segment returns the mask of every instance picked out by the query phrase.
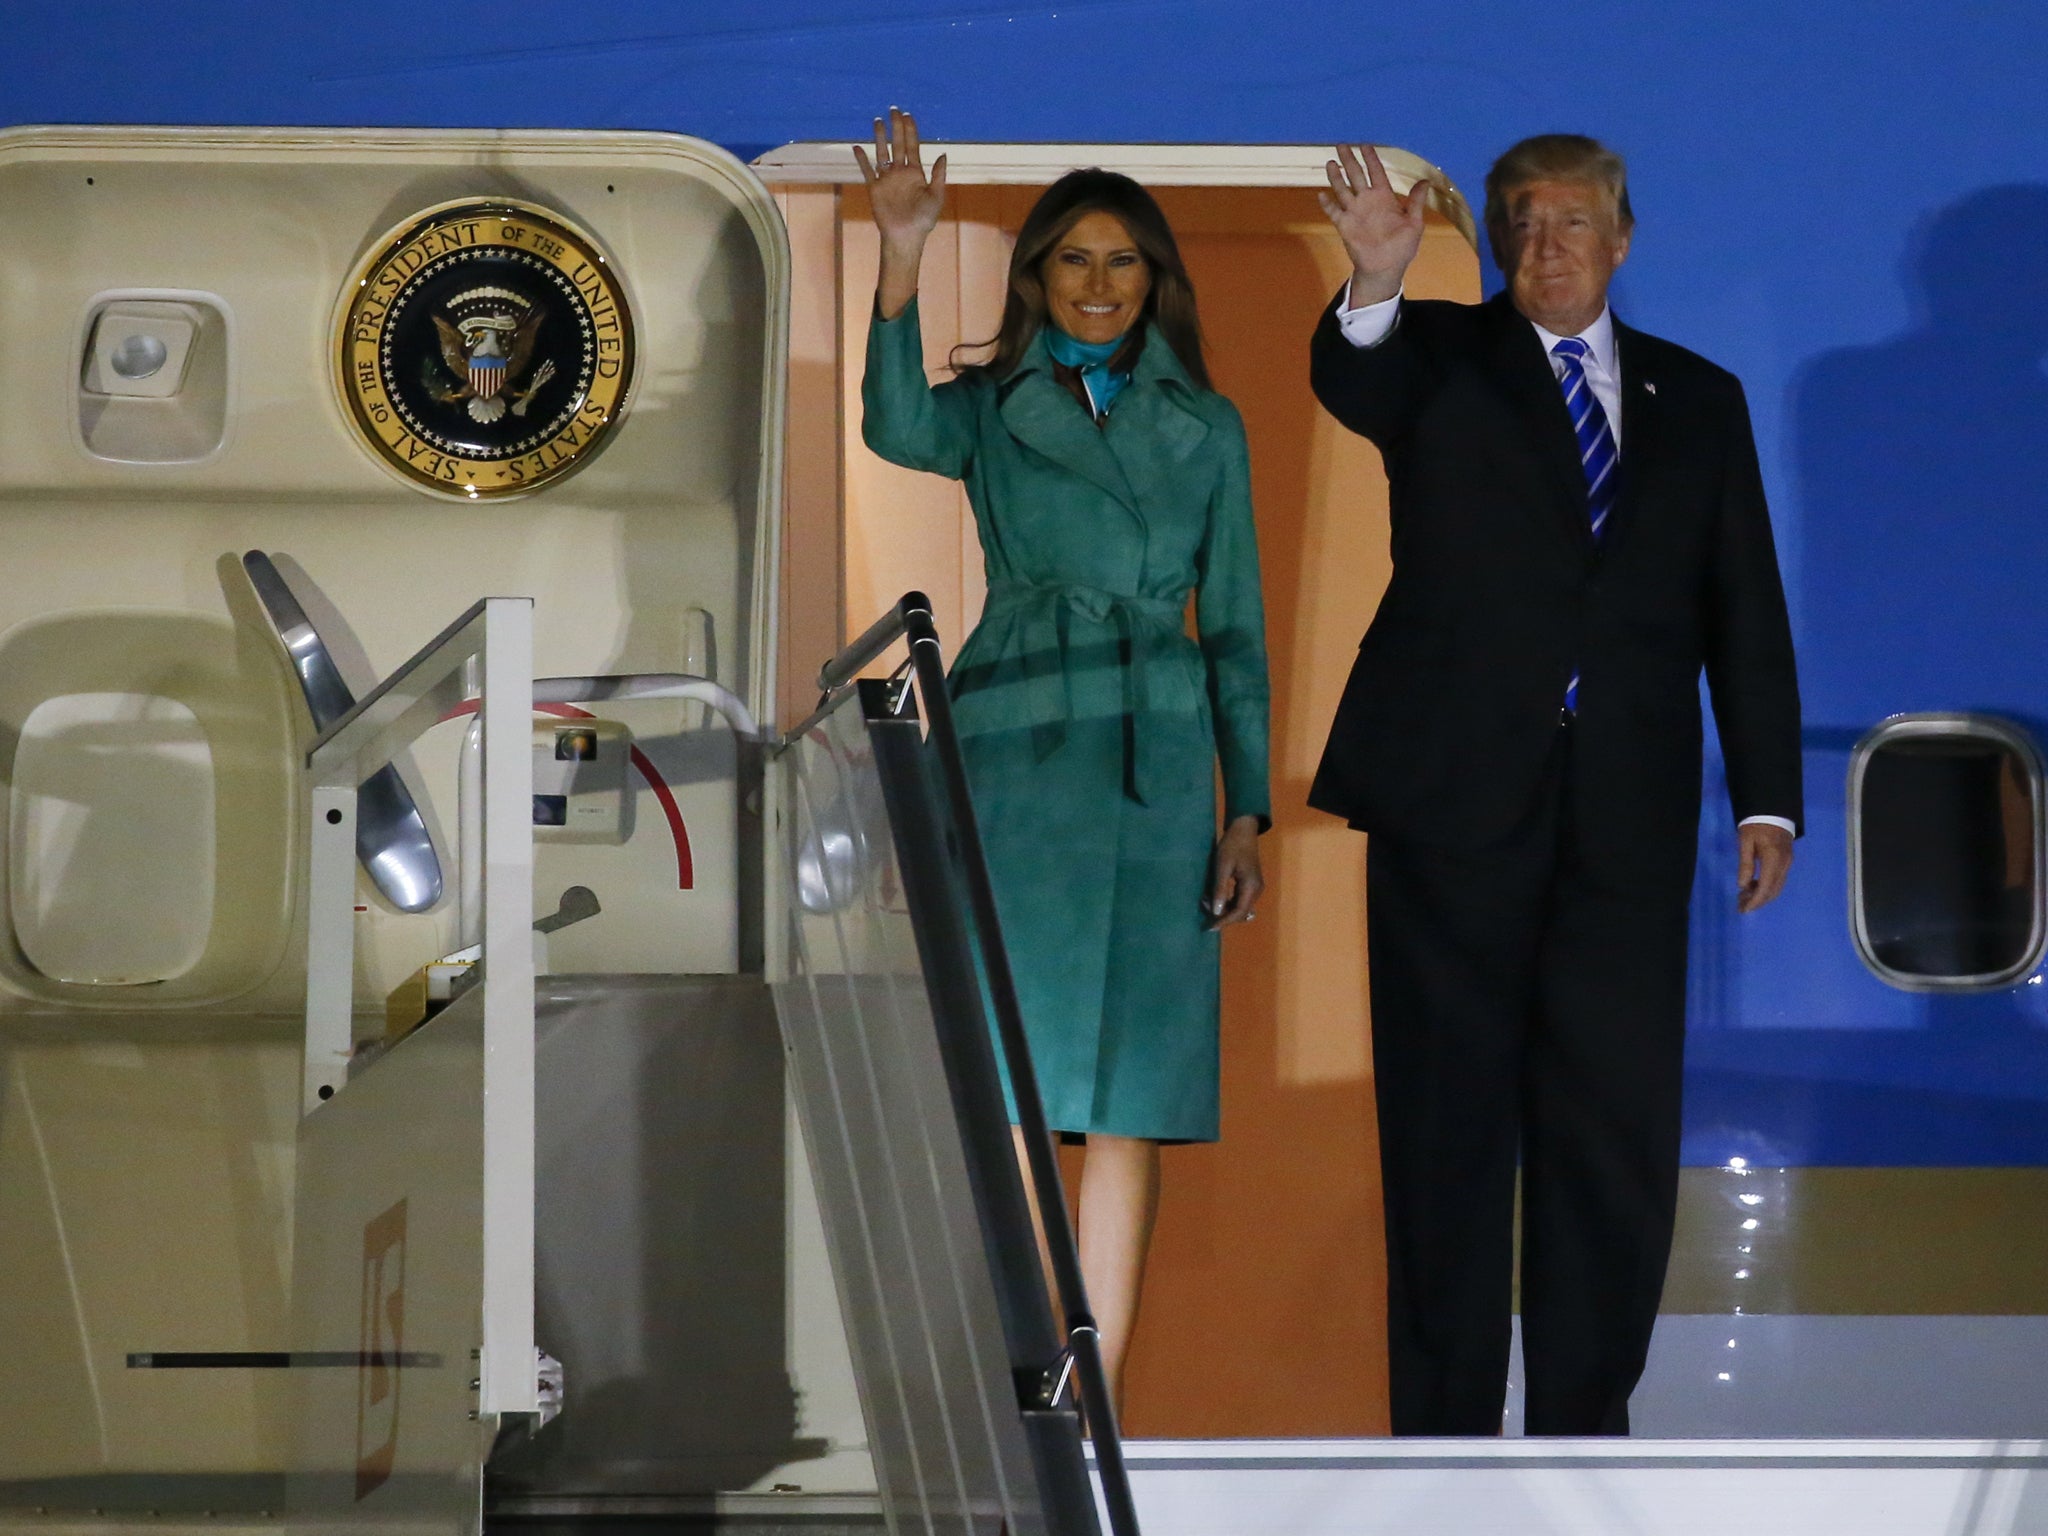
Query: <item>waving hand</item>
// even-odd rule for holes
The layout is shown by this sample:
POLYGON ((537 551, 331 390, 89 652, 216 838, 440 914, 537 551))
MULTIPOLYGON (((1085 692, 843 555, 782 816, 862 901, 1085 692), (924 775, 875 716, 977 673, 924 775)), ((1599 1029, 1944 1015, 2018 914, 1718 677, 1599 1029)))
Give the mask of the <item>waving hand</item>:
POLYGON ((1419 250, 1426 209, 1428 184, 1418 179, 1405 197, 1394 193, 1389 176, 1373 146, 1337 145, 1338 157, 1325 164, 1331 190, 1318 194, 1319 202, 1341 238, 1355 266, 1349 302, 1355 306, 1391 298, 1400 292, 1403 274, 1419 250))
POLYGON ((875 119, 873 159, 859 144, 852 149, 870 193, 873 217, 882 240, 878 305, 885 320, 901 312, 916 292, 923 247, 942 211, 946 181, 946 157, 942 154, 933 165, 928 179, 922 164, 917 127, 913 116, 892 106, 887 122, 875 119))

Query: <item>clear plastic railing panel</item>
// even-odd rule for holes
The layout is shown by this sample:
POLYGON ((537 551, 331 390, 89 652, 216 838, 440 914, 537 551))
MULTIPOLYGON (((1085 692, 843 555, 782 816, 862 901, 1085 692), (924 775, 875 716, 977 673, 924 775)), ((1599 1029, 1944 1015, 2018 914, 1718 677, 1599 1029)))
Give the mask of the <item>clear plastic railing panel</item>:
MULTIPOLYGON (((963 1124, 940 1035, 948 1027, 984 1028, 957 903, 946 907, 939 790, 924 760, 916 718, 889 715, 884 684, 865 684, 783 751, 773 766, 782 810, 776 851, 787 911, 786 960, 774 987, 863 1397, 878 1479, 899 1531, 1094 1531, 1092 1503, 1073 1511, 1049 1478, 1046 1430, 1021 1411, 1004 1325, 1019 1312, 1011 1256, 1037 1267, 1028 1230, 998 1237, 977 1213, 970 1163, 988 1153, 989 1126, 963 1124)), ((997 1097, 994 1134, 1008 1142, 997 1097)))
POLYGON ((480 986, 404 1041, 303 1124, 300 1141, 293 1333, 293 1464, 287 1487, 291 1531, 306 1533, 357 1529, 462 1535, 478 1529, 485 1441, 476 1411, 483 1294, 483 1171, 484 995, 480 986))

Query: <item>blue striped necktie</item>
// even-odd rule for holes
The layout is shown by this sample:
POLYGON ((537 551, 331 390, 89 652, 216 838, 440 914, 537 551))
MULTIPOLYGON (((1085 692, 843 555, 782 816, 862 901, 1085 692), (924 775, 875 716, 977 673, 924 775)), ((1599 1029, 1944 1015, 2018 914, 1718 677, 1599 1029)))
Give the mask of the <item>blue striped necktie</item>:
MULTIPOLYGON (((1562 368, 1561 385, 1574 430, 1587 485, 1591 535, 1598 543, 1614 503, 1617 481, 1618 450, 1609 421, 1586 376, 1583 365, 1591 350, 1581 338, 1561 338, 1550 350, 1562 368)), ((1576 669, 1566 689, 1565 711, 1576 713, 1580 678, 1576 669)))

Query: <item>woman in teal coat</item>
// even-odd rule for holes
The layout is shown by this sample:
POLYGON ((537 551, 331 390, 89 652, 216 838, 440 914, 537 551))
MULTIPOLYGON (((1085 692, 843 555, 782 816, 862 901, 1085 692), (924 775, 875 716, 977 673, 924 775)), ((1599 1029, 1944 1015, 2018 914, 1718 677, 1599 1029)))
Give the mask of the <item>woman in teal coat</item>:
POLYGON ((954 709, 1049 1123, 1088 1139, 1080 1195, 1080 1255, 1113 1393, 1119 1389, 1157 1200, 1159 1143, 1217 1138, 1219 927, 1249 920, 1262 887, 1256 838, 1269 822, 1267 674, 1245 434, 1237 410, 1208 386, 1191 287, 1163 213, 1135 181, 1100 169, 1071 173, 1045 192, 1019 230, 994 356, 931 388, 924 373, 915 293, 923 248, 943 205, 945 158, 922 170, 914 121, 893 109, 888 130, 877 120, 874 161, 857 148, 883 246, 863 391, 865 442, 888 461, 965 481, 986 560, 987 606, 950 672, 954 709), (1224 830, 1216 836, 1215 771, 1221 760, 1224 830), (1191 591, 1199 640, 1184 626, 1191 591))

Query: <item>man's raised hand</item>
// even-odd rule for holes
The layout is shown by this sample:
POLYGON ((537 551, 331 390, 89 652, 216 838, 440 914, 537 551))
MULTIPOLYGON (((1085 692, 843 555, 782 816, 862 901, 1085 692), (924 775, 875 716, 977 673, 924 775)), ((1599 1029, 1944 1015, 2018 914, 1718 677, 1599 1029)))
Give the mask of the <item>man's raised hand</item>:
POLYGON ((1337 145, 1338 157, 1325 164, 1331 190, 1318 194, 1320 204, 1342 240, 1355 266, 1349 301, 1351 308, 1391 298, 1400 293, 1403 275, 1419 249, 1425 217, 1428 183, 1418 179, 1405 197, 1395 193, 1387 173, 1373 146, 1337 145))

